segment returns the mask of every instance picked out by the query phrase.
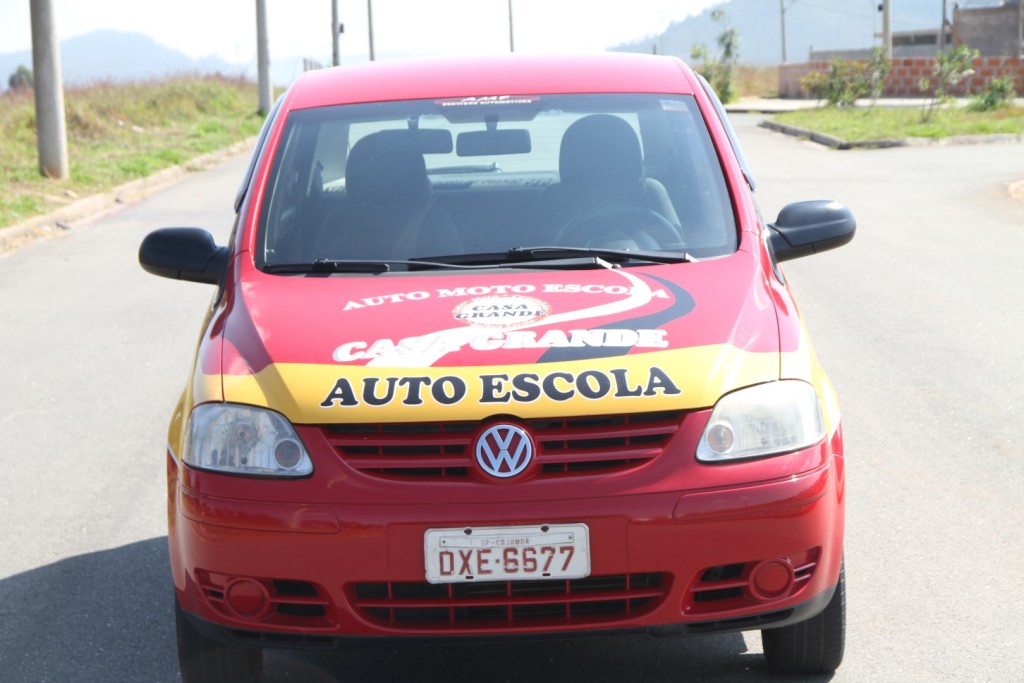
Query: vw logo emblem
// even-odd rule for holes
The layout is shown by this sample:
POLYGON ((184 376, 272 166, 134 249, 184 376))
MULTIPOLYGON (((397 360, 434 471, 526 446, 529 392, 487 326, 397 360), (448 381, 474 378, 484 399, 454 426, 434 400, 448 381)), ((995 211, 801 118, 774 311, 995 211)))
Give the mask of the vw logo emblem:
POLYGON ((529 466, 534 454, 534 445, 528 433, 517 425, 499 424, 488 428, 478 437, 475 447, 476 461, 484 472, 494 477, 505 479, 513 477, 521 473, 529 466))

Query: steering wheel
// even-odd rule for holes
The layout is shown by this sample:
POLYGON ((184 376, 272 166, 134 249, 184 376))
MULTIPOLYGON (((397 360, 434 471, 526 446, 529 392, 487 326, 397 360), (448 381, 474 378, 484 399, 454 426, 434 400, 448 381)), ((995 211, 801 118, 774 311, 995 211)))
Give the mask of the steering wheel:
POLYGON ((646 208, 626 206, 609 206, 594 210, 570 220, 559 230, 554 243, 559 246, 594 247, 634 250, 656 250, 679 249, 683 242, 680 228, 656 211, 646 208))

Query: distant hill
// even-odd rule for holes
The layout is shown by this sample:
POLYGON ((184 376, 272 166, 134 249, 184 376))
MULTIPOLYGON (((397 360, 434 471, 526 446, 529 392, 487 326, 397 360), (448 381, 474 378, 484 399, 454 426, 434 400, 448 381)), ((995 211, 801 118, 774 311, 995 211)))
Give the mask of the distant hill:
MULTIPOLYGON (((160 44, 143 34, 128 32, 102 30, 66 39, 60 43, 63 82, 68 86, 85 85, 100 81, 140 81, 184 73, 208 73, 243 74, 247 68, 243 65, 231 64, 215 57, 196 60, 179 51, 160 44)), ((20 64, 32 68, 31 49, 0 55, 0 83, 5 89, 8 77, 20 64)))
MULTIPOLYGON (((731 0, 719 4, 681 22, 674 23, 662 34, 612 48, 621 51, 673 54, 689 60, 692 45, 705 44, 713 54, 717 54, 716 40, 725 25, 712 21, 711 12, 718 7, 724 10, 726 23, 737 30, 740 41, 740 62, 744 64, 773 65, 781 62, 781 32, 779 3, 766 0, 731 0)), ((816 0, 809 2, 785 0, 787 62, 807 62, 810 49, 843 49, 868 48, 878 43, 873 35, 882 30, 882 15, 876 9, 878 3, 870 0, 816 0)), ((941 4, 932 0, 899 0, 892 4, 892 31, 938 28, 941 18, 941 4)), ((950 1, 948 10, 950 19, 953 5, 950 1)))
MULTIPOLYGON (((257 74, 255 60, 248 64, 231 63, 214 56, 194 59, 184 53, 160 44, 144 34, 109 30, 99 30, 61 41, 61 60, 63 81, 66 86, 80 86, 102 81, 129 82, 156 79, 178 74, 209 73, 245 76, 255 80, 257 74)), ((274 57, 271 66, 271 78, 276 85, 288 86, 302 71, 302 57, 274 57)), ((0 90, 6 90, 8 78, 21 64, 32 69, 32 50, 0 54, 0 90)))
MULTIPOLYGON (((104 30, 65 39, 60 45, 64 84, 71 86, 101 81, 139 81, 186 73, 219 73, 257 78, 255 60, 246 64, 230 63, 216 57, 194 59, 179 51, 160 44, 144 34, 104 30)), ((789 62, 806 62, 810 49, 841 49, 864 48, 876 44, 875 33, 881 30, 881 14, 876 11, 877 0, 785 0, 787 56, 789 62)), ((740 62, 746 64, 774 65, 781 61, 781 40, 779 4, 773 0, 730 0, 714 6, 724 10, 727 23, 738 30, 740 42, 740 62)), ((724 25, 712 21, 710 8, 700 14, 673 24, 661 35, 616 46, 612 50, 672 54, 688 59, 693 45, 706 44, 713 54, 717 53, 716 39, 724 25)), ((893 31, 939 27, 941 5, 933 0, 899 0, 893 2, 893 31)), ((302 56, 272 56, 271 76, 275 85, 286 86, 302 72, 302 56)), ((32 67, 31 50, 0 54, 0 90, 6 89, 8 77, 21 65, 32 67)))

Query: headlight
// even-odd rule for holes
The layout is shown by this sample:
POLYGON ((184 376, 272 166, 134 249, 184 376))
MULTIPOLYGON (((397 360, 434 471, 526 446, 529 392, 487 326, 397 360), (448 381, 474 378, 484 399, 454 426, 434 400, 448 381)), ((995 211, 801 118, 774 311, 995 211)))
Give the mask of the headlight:
POLYGON ((697 447, 696 458, 705 462, 718 462, 760 457, 788 452, 808 447, 824 438, 824 428, 815 390, 811 385, 800 381, 778 381, 742 389, 722 397, 717 403, 697 447))
POLYGON ((288 476, 305 476, 313 471, 312 463, 305 449, 288 420, 278 413, 264 409, 245 405, 212 403, 197 406, 190 416, 182 460, 194 468, 227 473, 275 477, 288 476))

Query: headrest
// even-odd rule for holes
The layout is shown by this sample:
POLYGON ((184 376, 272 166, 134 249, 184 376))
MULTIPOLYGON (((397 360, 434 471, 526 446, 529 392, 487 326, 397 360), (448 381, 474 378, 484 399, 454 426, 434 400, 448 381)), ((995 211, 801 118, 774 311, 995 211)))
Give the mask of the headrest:
POLYGON ((394 136, 373 133, 360 139, 350 150, 346 168, 346 192, 353 201, 382 207, 415 208, 425 206, 431 196, 431 184, 428 177, 423 156, 413 145, 394 136))
POLYGON ((625 184, 639 181, 643 174, 642 152, 638 138, 631 125, 620 117, 607 114, 596 114, 579 119, 567 128, 562 138, 559 163, 561 182, 568 182, 598 184, 625 184))

